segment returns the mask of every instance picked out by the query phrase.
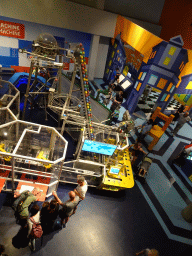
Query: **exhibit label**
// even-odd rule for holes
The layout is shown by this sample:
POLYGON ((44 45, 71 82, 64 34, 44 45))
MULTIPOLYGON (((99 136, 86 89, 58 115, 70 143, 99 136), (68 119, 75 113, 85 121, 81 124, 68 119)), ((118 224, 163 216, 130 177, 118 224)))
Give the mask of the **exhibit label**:
POLYGON ((0 35, 3 36, 18 38, 24 39, 25 37, 25 26, 22 24, 12 22, 4 21, 0 20, 0 35))

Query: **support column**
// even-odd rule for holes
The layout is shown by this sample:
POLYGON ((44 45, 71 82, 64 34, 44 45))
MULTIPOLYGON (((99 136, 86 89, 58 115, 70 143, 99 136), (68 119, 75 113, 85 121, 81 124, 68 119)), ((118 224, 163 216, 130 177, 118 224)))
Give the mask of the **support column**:
POLYGON ((96 65, 97 63, 97 57, 99 45, 100 36, 96 35, 93 35, 92 37, 90 50, 89 55, 88 72, 88 78, 89 80, 93 80, 94 78, 96 65))

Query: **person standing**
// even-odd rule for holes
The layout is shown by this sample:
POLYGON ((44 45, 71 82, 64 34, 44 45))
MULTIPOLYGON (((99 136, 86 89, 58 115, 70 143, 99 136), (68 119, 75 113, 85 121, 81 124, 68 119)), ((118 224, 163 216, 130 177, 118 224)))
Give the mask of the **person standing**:
POLYGON ((21 194, 17 189, 14 193, 14 198, 16 198, 16 200, 14 202, 12 207, 15 211, 15 215, 17 220, 21 226, 25 225, 28 217, 29 217, 29 207, 31 204, 32 203, 38 200, 38 199, 41 194, 41 192, 39 188, 34 188, 31 192, 27 191, 23 191, 21 194))
POLYGON ((123 101, 123 91, 119 91, 116 95, 116 96, 111 106, 110 110, 113 112, 114 112, 114 111, 119 105, 120 107, 123 101))
POLYGON ((136 129, 141 128, 141 130, 138 137, 139 140, 144 140, 145 137, 149 132, 153 126, 157 124, 154 120, 153 122, 153 119, 148 119, 150 120, 145 121, 142 125, 137 127, 138 128, 136 129))
POLYGON ((183 112, 185 107, 184 105, 181 105, 177 110, 174 115, 173 122, 177 121, 179 117, 179 114, 183 112))
POLYGON ((59 215, 61 219, 61 223, 63 227, 65 227, 67 222, 69 221, 69 217, 74 214, 74 210, 77 205, 79 202, 79 196, 76 196, 75 192, 73 191, 68 192, 69 198, 70 199, 63 203, 59 198, 55 190, 54 192, 53 190, 52 194, 60 205, 62 206, 62 208, 59 212, 59 215))
POLYGON ((36 238, 34 237, 32 233, 33 229, 33 224, 40 224, 40 209, 38 205, 34 205, 31 209, 30 214, 31 212, 31 217, 27 220, 28 228, 28 234, 29 242, 29 246, 32 251, 35 251, 35 242, 36 238))
POLYGON ((78 175, 77 176, 77 181, 78 185, 74 190, 75 193, 78 197, 79 195, 80 201, 85 199, 85 196, 88 189, 87 181, 85 180, 84 176, 78 175))
POLYGON ((177 133, 183 126, 186 122, 191 121, 191 118, 189 116, 189 112, 183 112, 185 113, 180 113, 179 115, 178 122, 172 133, 172 134, 174 137, 177 133))

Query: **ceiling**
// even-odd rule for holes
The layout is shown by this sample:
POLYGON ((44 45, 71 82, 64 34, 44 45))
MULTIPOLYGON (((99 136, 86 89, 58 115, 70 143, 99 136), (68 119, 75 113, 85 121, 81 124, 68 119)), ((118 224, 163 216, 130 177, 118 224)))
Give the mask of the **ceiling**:
POLYGON ((158 24, 160 19, 164 4, 165 0, 67 0, 69 1, 89 6, 94 8, 98 8, 98 6, 104 6, 104 10, 110 12, 122 15, 123 16, 137 19, 143 21, 149 22, 154 24, 158 24))

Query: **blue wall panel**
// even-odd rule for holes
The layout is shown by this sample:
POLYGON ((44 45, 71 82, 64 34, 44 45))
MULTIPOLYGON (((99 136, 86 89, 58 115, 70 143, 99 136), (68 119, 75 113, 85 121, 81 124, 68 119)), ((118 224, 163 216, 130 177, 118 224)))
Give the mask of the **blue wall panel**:
POLYGON ((10 55, 10 48, 8 47, 0 47, 0 56, 5 56, 9 57, 10 55))
POLYGON ((6 67, 17 66, 19 65, 19 62, 18 57, 8 57, 0 56, 0 65, 1 63, 2 67, 6 67))

